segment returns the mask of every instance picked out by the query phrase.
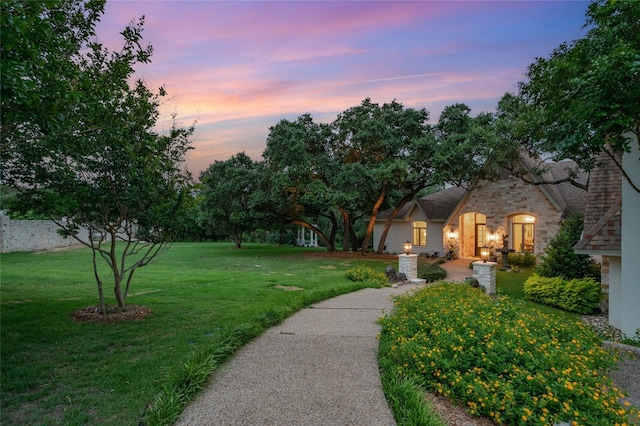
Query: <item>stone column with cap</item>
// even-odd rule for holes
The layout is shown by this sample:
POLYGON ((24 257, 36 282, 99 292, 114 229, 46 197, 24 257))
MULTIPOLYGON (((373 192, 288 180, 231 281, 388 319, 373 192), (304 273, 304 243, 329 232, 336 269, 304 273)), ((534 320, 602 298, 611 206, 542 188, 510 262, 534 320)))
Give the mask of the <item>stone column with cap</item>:
POLYGON ((479 285, 485 290, 486 294, 490 295, 494 295, 497 293, 496 286, 496 278, 497 262, 489 262, 477 261, 473 263, 473 270, 474 276, 478 281, 479 285))

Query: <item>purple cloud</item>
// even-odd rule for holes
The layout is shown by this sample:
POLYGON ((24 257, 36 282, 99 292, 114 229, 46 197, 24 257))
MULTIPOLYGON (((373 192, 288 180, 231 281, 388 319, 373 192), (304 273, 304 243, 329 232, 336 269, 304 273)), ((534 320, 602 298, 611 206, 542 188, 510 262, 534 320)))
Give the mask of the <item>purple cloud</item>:
MULTIPOLYGON (((500 97, 507 91, 513 91, 534 58, 548 56, 560 43, 581 37, 587 1, 530 2, 470 1, 348 1, 110 1, 98 30, 98 38, 111 48, 119 47, 119 33, 131 19, 146 15, 145 40, 155 46, 152 64, 138 66, 138 72, 152 87, 163 85, 174 98, 162 107, 163 117, 175 112, 186 126, 197 117, 195 148, 189 155, 189 167, 196 175, 215 160, 223 160, 242 150, 256 160, 261 156, 269 128, 283 118, 293 119, 309 111, 317 121, 331 121, 337 114, 369 97, 380 104, 395 99, 407 106, 429 109, 433 123, 445 106, 458 102, 468 103, 474 114, 494 109, 500 97)), ((167 125, 165 117, 159 127, 167 125)))

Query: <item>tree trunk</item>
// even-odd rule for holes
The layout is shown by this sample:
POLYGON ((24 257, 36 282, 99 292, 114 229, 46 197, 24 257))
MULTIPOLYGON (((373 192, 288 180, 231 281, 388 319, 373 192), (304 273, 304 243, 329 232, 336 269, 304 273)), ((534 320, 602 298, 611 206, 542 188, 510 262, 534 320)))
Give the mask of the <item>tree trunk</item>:
POLYGON ((330 213, 332 214, 328 217, 331 222, 332 225, 330 233, 329 238, 330 241, 332 246, 335 247, 335 241, 337 233, 338 225, 337 219, 335 215, 336 214, 330 213))
POLYGON ((110 244, 109 260, 113 275, 114 281, 114 293, 117 304, 118 310, 120 311, 124 310, 125 306, 125 301, 123 295, 121 286, 122 276, 118 266, 117 251, 116 252, 117 240, 116 231, 110 231, 109 234, 111 239, 110 244))
POLYGON ((343 251, 349 251, 349 240, 351 232, 350 221, 350 217, 348 213, 343 209, 338 209, 343 219, 343 251))
POLYGON ((310 230, 315 233, 319 236, 319 238, 323 240, 329 252, 335 252, 335 247, 327 237, 324 233, 322 233, 319 229, 308 223, 303 221, 297 220, 292 220, 291 223, 293 225, 298 225, 310 230))
POLYGON ((383 228, 380 238, 376 253, 381 255, 384 251, 385 244, 386 240, 386 238, 390 229, 391 224, 396 215, 399 210, 399 208, 395 209, 387 219, 383 228))
POLYGON ((106 305, 104 297, 103 284, 98 272, 98 268, 96 258, 97 250, 92 250, 92 254, 94 274, 98 286, 99 298, 100 308, 100 312, 102 315, 106 315, 106 305))
POLYGON ((362 246, 362 252, 363 254, 367 252, 370 240, 372 235, 376 220, 378 212, 380 208, 386 197, 386 185, 381 193, 372 210, 372 214, 369 221, 365 235, 363 239, 362 246))
POLYGON ((241 249, 242 241, 242 233, 232 232, 232 238, 235 245, 236 249, 241 249))
POLYGON ((384 226, 380 239, 377 250, 378 255, 384 253, 384 247, 386 240, 387 235, 393 220, 396 216, 400 209, 408 202, 415 197, 418 191, 413 191, 409 194, 408 194, 400 200, 397 206, 391 213, 387 219, 384 226))

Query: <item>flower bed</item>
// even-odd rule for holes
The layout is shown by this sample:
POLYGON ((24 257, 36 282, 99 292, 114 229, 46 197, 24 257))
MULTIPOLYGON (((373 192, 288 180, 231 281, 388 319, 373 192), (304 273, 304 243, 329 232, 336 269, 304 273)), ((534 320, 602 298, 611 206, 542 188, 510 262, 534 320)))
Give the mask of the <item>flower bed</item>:
POLYGON ((392 362, 399 376, 415 379, 426 389, 445 396, 468 407, 470 413, 492 418, 498 424, 553 424, 563 422, 585 425, 596 424, 623 424, 631 418, 638 419, 637 413, 617 402, 623 395, 604 374, 616 361, 615 354, 602 348, 600 338, 580 323, 568 323, 557 317, 526 308, 519 301, 506 297, 495 300, 478 290, 462 284, 442 284, 425 288, 412 294, 398 297, 395 312, 383 319, 380 347, 381 357, 392 362))

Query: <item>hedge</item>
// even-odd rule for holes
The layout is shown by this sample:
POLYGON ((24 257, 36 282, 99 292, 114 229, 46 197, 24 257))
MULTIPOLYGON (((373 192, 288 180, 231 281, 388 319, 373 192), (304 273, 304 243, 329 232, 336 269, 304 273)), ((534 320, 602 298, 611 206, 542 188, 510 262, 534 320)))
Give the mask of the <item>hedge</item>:
POLYGON ((533 274, 524 282, 524 293, 526 299, 535 302, 560 308, 567 311, 582 314, 589 314, 594 312, 600 303, 601 297, 601 288, 600 284, 591 278, 584 278, 580 279, 566 280, 560 277, 543 277, 537 274, 533 274))

